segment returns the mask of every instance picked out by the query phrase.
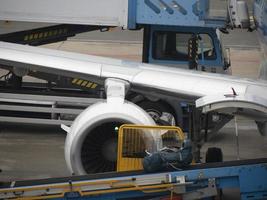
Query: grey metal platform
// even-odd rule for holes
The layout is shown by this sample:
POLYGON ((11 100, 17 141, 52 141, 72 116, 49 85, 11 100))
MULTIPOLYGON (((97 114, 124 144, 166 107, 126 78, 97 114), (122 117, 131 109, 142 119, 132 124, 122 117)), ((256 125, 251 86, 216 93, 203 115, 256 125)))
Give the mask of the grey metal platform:
POLYGON ((112 26, 117 26, 126 27, 128 18, 128 1, 124 0, 57 0, 48 0, 44 1, 38 0, 25 0, 21 1, 13 0, 0 0, 0 19, 3 20, 18 21, 39 22, 53 23, 74 24, 78 24, 112 26))
POLYGON ((23 94, 0 93, 0 103, 1 101, 0 110, 2 113, 0 117, 0 122, 28 123, 33 124, 61 125, 59 124, 71 125, 74 118, 79 114, 86 108, 97 101, 101 101, 101 99, 91 98, 74 97, 56 96, 37 95, 23 94))

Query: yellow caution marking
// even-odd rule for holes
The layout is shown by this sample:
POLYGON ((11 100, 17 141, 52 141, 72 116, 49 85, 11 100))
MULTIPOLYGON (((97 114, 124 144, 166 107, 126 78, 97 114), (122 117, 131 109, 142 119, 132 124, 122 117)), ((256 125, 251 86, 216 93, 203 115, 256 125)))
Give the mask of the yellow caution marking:
POLYGON ((27 35, 24 37, 24 41, 28 41, 29 39, 29 35, 27 35))
POLYGON ((78 85, 82 85, 81 84, 83 81, 84 80, 79 80, 75 83, 78 85))
POLYGON ((49 31, 48 36, 53 36, 53 31, 49 31))
POLYGON ((89 81, 76 78, 73 78, 71 82, 72 84, 82 87, 90 88, 91 89, 95 89, 98 85, 97 83, 91 82, 89 81))
POLYGON ((63 34, 65 34, 69 31, 68 30, 67 28, 63 29, 60 29, 50 30, 43 32, 37 32, 29 34, 24 36, 24 41, 30 41, 35 40, 42 39, 55 36, 63 34))
POLYGON ((47 37, 48 36, 48 32, 45 32, 44 35, 44 37, 47 37))
POLYGON ((93 89, 95 89, 97 86, 97 84, 95 83, 90 87, 93 89))
POLYGON ((38 33, 37 33, 35 34, 34 35, 34 39, 38 39, 38 33))
POLYGON ((74 84, 79 80, 75 78, 75 79, 72 80, 73 85, 74 84))
POLYGON ((85 87, 87 85, 88 81, 83 81, 81 85, 81 86, 85 87))
POLYGON ((43 33, 39 33, 39 39, 42 38, 43 38, 43 33))
POLYGON ((86 85, 87 88, 91 88, 91 85, 94 83, 90 82, 86 85))

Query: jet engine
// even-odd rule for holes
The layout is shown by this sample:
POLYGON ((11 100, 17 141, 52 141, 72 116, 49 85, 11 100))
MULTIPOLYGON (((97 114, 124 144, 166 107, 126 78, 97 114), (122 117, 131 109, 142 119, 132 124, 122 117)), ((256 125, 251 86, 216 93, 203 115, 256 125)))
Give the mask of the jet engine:
POLYGON ((133 103, 125 101, 124 97, 127 85, 123 81, 111 80, 106 81, 106 86, 107 100, 95 104, 89 107, 85 110, 76 118, 68 132, 65 145, 65 158, 69 169, 72 174, 79 175, 112 171, 116 171, 117 149, 117 136, 118 128, 123 124, 155 125, 154 120, 142 109, 133 103))

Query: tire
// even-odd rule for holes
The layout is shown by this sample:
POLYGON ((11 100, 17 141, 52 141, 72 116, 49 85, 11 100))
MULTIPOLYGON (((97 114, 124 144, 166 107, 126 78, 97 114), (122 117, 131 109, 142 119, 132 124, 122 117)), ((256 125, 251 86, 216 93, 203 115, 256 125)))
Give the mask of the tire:
POLYGON ((143 101, 137 105, 139 106, 145 110, 154 120, 158 125, 176 125, 175 113, 173 111, 170 106, 165 104, 161 102, 146 101, 143 101), (166 120, 162 119, 162 117, 164 113, 168 113, 171 119, 170 120, 166 120))
POLYGON ((17 76, 14 74, 13 73, 9 81, 9 82, 12 86, 14 89, 20 89, 22 85, 22 77, 17 76))
POLYGON ((210 149, 209 147, 206 153, 206 163, 221 162, 223 162, 223 153, 221 149, 216 147, 211 147, 210 149))

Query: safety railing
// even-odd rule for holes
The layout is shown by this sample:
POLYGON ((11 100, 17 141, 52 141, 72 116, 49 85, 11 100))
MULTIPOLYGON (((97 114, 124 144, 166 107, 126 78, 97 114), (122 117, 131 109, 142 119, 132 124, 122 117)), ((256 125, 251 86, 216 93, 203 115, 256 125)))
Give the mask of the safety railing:
POLYGON ((167 126, 150 126, 128 125, 122 125, 119 130, 118 139, 118 145, 117 168, 118 172, 126 171, 143 170, 142 162, 144 157, 149 153, 155 152, 164 147, 181 147, 183 141, 185 137, 183 131, 179 127, 167 126))

